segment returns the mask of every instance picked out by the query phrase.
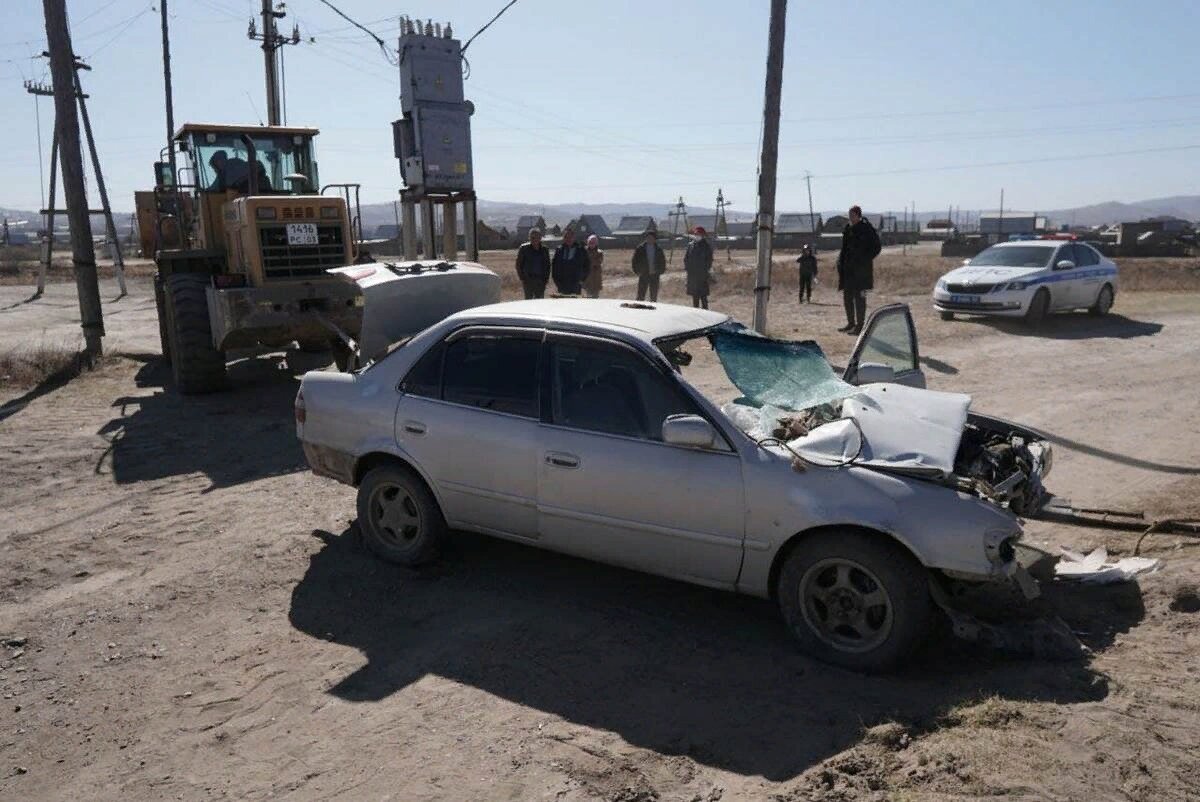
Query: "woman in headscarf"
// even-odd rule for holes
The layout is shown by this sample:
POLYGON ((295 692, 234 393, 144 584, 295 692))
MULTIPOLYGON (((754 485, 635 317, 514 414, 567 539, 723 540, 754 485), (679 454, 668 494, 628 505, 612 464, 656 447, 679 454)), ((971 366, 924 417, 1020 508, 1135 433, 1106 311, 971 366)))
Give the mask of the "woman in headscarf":
POLYGON ((584 296, 591 298, 598 298, 602 287, 602 269, 604 258, 604 252, 599 249, 599 240, 596 234, 592 234, 586 240, 586 253, 590 265, 588 274, 583 283, 584 296))

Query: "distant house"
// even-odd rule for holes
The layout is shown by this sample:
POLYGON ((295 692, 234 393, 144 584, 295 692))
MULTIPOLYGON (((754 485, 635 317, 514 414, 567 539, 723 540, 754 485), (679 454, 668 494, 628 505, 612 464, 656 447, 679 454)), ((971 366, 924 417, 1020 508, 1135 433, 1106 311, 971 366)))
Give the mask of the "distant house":
POLYGON ((612 236, 612 231, 602 216, 584 214, 567 225, 575 231, 578 239, 586 240, 587 236, 594 235, 602 238, 612 236))
POLYGON ((998 212, 985 212, 980 215, 979 224, 980 233, 991 236, 998 236, 1020 234, 1034 234, 1046 230, 1048 220, 1043 216, 1039 216, 1033 213, 1006 210, 1002 214, 998 212))
POLYGON ((834 215, 825 221, 821 230, 825 233, 841 234, 849 221, 848 217, 841 215, 834 215))
POLYGON ((753 221, 736 221, 732 222, 727 222, 727 236, 737 238, 753 238, 755 234, 756 223, 753 221))
POLYGON ((655 219, 649 216, 623 216, 612 233, 612 237, 621 245, 631 247, 641 242, 646 232, 652 230, 657 232, 658 228, 655 219))
POLYGON ((648 231, 653 230, 657 231, 657 224, 653 217, 647 216, 625 216, 620 219, 616 229, 612 231, 613 235, 619 237, 641 237, 648 231))
POLYGON ((797 247, 806 243, 812 243, 816 236, 820 232, 823 222, 820 214, 796 213, 779 213, 776 219, 774 231, 774 244, 780 247, 797 247))
POLYGON ((541 215, 523 215, 519 217, 516 228, 517 240, 520 242, 527 242, 529 233, 532 228, 537 228, 544 233, 546 232, 546 223, 544 219, 541 215))

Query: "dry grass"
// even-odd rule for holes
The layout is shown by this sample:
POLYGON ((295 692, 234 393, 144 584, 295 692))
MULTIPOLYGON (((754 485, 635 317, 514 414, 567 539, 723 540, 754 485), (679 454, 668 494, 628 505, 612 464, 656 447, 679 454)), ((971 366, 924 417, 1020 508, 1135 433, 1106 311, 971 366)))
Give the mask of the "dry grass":
MULTIPOLYGON (((0 246, 0 285, 36 285, 40 262, 40 249, 36 246, 0 246)), ((66 282, 75 280, 71 254, 68 250, 55 250, 47 276, 47 282, 66 282)), ((154 260, 126 257, 125 274, 128 278, 151 277, 155 272, 154 260)), ((97 273, 102 280, 115 278, 114 268, 111 263, 107 246, 97 245, 95 251, 98 262, 97 273)))
POLYGON ((76 349, 67 345, 42 343, 38 345, 8 347, 0 351, 0 389, 24 389, 47 383, 65 382, 77 376, 88 363, 85 357, 76 349))

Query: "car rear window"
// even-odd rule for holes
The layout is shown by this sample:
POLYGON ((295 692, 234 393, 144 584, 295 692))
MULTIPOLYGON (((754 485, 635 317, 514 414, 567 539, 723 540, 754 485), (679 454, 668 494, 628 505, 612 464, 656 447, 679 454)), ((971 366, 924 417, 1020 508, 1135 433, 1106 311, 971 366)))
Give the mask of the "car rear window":
POLYGON ((1000 247, 994 246, 985 250, 970 260, 970 266, 992 266, 1025 267, 1030 268, 1047 266, 1050 258, 1054 251, 1054 247, 1038 246, 1020 246, 1000 247))

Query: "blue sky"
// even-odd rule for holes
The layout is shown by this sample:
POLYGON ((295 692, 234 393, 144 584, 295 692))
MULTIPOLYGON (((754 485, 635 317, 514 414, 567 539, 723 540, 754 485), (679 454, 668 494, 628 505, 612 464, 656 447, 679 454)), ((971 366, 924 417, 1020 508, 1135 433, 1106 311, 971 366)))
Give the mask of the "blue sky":
MULTIPOLYGON (((1165 12, 1134 2, 793 2, 788 15, 778 207, 807 209, 803 174, 810 170, 817 209, 842 208, 855 201, 872 210, 996 207, 1003 186, 1007 207, 1033 210, 1200 192, 1199 3, 1174 4, 1165 12)), ((768 2, 560 2, 520 0, 469 49, 477 190, 485 199, 544 203, 670 201, 681 195, 691 205, 711 205, 719 185, 738 209, 753 209, 769 6, 768 2)), ((285 48, 288 122, 321 127, 317 150, 323 181, 362 181, 365 201, 391 201, 401 181, 391 152, 390 121, 399 115, 398 76, 373 44, 316 0, 291 0, 288 20, 316 42, 285 48)), ((68 0, 76 51, 95 67, 84 79, 110 193, 117 210, 131 209, 133 191, 152 181, 151 165, 165 140, 158 17, 148 0, 68 0)), ((257 122, 264 108, 261 52, 245 35, 256 0, 170 0, 176 121, 257 122)), ((0 206, 32 208, 40 203, 34 105, 21 80, 44 77, 44 28, 38 0, 8 0, 0 40, 0 96, 6 110, 0 132, 0 206)), ((450 1, 334 0, 343 10, 394 43, 399 13, 451 21, 460 39, 479 28, 502 4, 501 0, 450 1)), ((41 100, 44 147, 48 154, 51 102, 41 100)))

